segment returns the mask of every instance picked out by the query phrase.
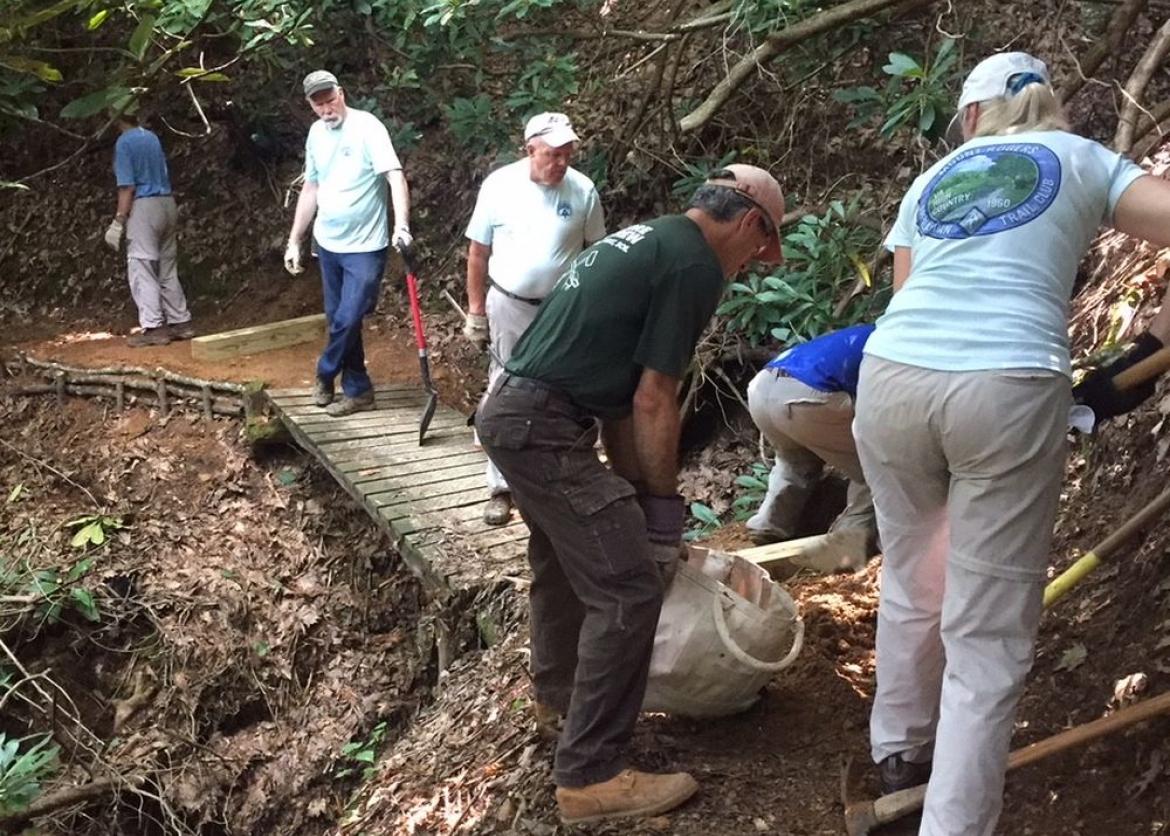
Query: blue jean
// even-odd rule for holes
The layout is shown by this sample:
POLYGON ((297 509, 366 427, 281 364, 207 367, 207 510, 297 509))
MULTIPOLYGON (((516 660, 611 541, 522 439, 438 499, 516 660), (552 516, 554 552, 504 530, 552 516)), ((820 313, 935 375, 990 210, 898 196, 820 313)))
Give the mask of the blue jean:
POLYGON ((342 390, 347 397, 357 397, 373 387, 366 370, 361 330, 364 317, 375 308, 389 249, 356 253, 336 253, 317 247, 323 288, 324 310, 328 324, 328 341, 317 363, 317 377, 331 383, 340 373, 342 390))

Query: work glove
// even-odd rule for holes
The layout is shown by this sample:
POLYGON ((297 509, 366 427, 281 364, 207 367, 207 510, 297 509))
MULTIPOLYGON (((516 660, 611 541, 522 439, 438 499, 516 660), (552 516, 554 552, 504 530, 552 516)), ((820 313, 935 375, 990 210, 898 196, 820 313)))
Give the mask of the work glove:
POLYGON ((293 275, 298 275, 304 270, 299 242, 290 240, 287 246, 284 257, 284 265, 286 270, 293 275))
POLYGON ((661 496, 639 493, 638 500, 645 517, 651 556, 657 566, 665 587, 669 586, 677 570, 680 559, 685 553, 682 542, 686 511, 685 502, 681 495, 661 496))
POLYGON ((404 226, 398 226, 394 232, 391 241, 392 245, 398 252, 403 253, 410 249, 413 243, 413 238, 409 229, 404 226))
POLYGON ((1144 332, 1136 339, 1132 348, 1119 358, 1108 365, 1090 372, 1072 391, 1074 402, 1091 407, 1098 422, 1129 412, 1153 395, 1156 383, 1156 377, 1125 391, 1117 390, 1112 378, 1163 348, 1162 341, 1148 332, 1144 332))
POLYGON ((120 250, 121 243, 124 233, 124 222, 116 216, 115 219, 111 222, 104 235, 104 239, 108 246, 116 252, 120 250))
POLYGON ((490 337, 487 316, 468 313, 466 317, 462 333, 464 337, 477 348, 481 350, 488 344, 490 337))

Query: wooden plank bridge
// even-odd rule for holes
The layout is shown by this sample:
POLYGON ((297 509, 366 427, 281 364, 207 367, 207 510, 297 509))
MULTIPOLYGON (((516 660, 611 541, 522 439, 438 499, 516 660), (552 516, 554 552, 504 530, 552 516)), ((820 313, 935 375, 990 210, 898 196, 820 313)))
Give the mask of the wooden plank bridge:
POLYGON ((376 409, 335 419, 313 404, 311 389, 277 389, 266 392, 274 411, 300 445, 313 454, 391 537, 400 553, 433 593, 441 594, 524 574, 528 530, 515 514, 508 526, 490 527, 481 520, 488 495, 485 478, 486 455, 476 447, 465 417, 440 404, 421 447, 418 440, 419 420, 427 395, 415 385, 396 384, 375 387, 376 409))

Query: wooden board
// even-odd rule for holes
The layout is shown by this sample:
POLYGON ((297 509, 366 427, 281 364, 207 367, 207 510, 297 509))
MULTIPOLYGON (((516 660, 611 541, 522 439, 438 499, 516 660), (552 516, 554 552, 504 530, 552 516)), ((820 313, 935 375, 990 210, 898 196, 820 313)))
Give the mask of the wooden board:
POLYGON ((427 397, 417 386, 394 384, 375 386, 375 409, 335 419, 313 404, 310 389, 279 389, 266 392, 273 409, 300 445, 320 461, 337 481, 393 540, 406 561, 432 591, 440 595, 509 578, 514 582, 527 576, 527 528, 516 513, 507 526, 490 526, 483 522, 483 510, 489 497, 485 480, 486 456, 474 443, 472 431, 461 414, 440 404, 421 447, 418 439, 419 419, 427 397))
MULTIPOLYGON (((326 322, 324 313, 197 337, 191 340, 192 357, 199 360, 218 360, 247 355, 303 343, 321 340, 325 336, 326 322)), ((306 390, 309 394, 309 399, 311 403, 311 390, 306 390)))

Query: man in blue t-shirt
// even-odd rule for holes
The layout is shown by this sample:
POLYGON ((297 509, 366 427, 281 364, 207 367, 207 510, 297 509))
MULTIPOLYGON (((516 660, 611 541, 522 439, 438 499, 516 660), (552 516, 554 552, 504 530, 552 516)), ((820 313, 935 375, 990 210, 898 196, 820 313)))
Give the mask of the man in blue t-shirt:
POLYGON ((194 336, 190 312, 178 277, 177 258, 177 208, 172 193, 166 157, 157 135, 139 125, 137 117, 130 113, 122 113, 116 118, 121 134, 115 144, 114 167, 118 191, 116 215, 104 235, 105 242, 117 253, 125 235, 129 283, 138 314, 141 333, 131 335, 126 341, 132 347, 164 345, 174 339, 188 339, 194 336))
POLYGON ((813 486, 827 463, 850 478, 846 508, 833 523, 829 531, 860 529, 866 531, 866 541, 871 548, 876 542, 876 527, 872 498, 862 472, 851 430, 859 368, 866 342, 875 326, 866 324, 843 329, 786 350, 769 363, 748 385, 748 403, 752 419, 776 452, 767 494, 757 513, 746 522, 752 540, 762 544, 793 538, 813 486))

